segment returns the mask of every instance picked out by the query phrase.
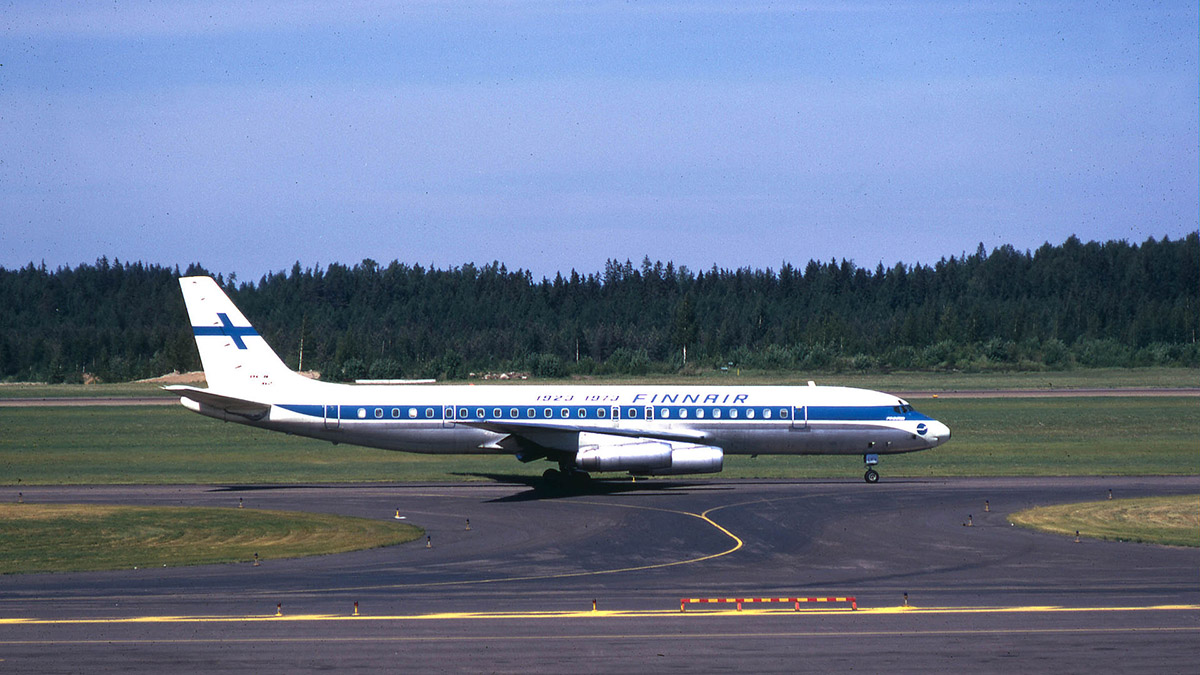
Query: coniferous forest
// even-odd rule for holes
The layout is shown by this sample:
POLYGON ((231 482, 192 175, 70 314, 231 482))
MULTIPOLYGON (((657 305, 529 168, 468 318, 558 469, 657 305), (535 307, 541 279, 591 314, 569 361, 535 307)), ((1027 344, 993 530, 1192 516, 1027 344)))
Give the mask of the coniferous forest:
MULTIPOLYGON (((812 261, 801 267, 694 271, 668 263, 610 261, 602 272, 539 279, 497 263, 441 269, 371 261, 269 274, 255 283, 215 275, 258 330, 292 367, 321 371, 324 379, 427 377, 458 380, 472 372, 517 370, 539 377, 701 371, 724 367, 804 372, 907 370, 1059 370, 1068 368, 1149 365, 1200 366, 1200 242, 1195 232, 1180 240, 1082 242, 1076 238, 1024 252, 1008 246, 943 259, 931 265, 861 268, 846 260, 812 261)), ((0 272, 0 381, 126 381, 200 368, 176 277, 210 272, 195 263, 186 269, 100 259, 93 264, 50 270, 41 264, 0 272)))

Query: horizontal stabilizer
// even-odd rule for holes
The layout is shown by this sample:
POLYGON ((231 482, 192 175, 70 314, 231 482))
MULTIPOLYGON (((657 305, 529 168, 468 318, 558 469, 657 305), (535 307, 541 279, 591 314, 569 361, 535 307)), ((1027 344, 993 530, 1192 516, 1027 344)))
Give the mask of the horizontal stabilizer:
POLYGON ((266 416, 272 406, 268 404, 218 394, 206 389, 201 389, 184 385, 163 386, 163 389, 178 394, 183 398, 223 412, 230 415, 252 420, 259 420, 266 416))

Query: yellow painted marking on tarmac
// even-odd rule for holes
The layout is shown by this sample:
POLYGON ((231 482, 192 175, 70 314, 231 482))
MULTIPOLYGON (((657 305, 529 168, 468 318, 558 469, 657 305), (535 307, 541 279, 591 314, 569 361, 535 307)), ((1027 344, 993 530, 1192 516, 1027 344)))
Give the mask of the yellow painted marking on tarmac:
MULTIPOLYGON (((760 503, 801 499, 804 495, 787 495, 775 497, 756 499, 713 507, 698 514, 693 512, 640 505, 586 501, 580 500, 572 503, 652 511, 681 515, 702 520, 733 540, 734 544, 731 548, 717 553, 682 560, 622 568, 543 575, 532 575, 438 582, 399 584, 375 584, 321 589, 322 592, 343 592, 386 589, 404 589, 476 585, 511 582, 585 577, 648 570, 704 562, 734 553, 744 547, 744 542, 729 530, 712 520, 709 515, 715 511, 760 503)), ((451 498, 468 497, 471 495, 455 495, 432 493, 413 493, 404 496, 412 496, 451 498)), ((287 596, 294 592, 284 591, 274 595, 287 596)), ((91 599, 113 597, 109 596, 95 596, 91 599)), ((413 513, 433 513, 428 511, 414 511, 413 513)), ((1 626, 4 620, 0 619, 1 626)))
POLYGON ((1167 611, 1200 610, 1200 605, 1158 605, 1152 606, 1088 607, 1038 606, 1024 606, 1006 607, 998 606, 976 607, 927 607, 902 606, 864 610, 860 609, 860 613, 889 614, 913 613, 918 614, 958 614, 981 613, 1041 613, 1064 612, 1076 613, 1095 612, 1167 611))
POLYGON ((405 621, 619 618, 651 618, 678 617, 685 620, 701 617, 726 617, 802 615, 806 616, 851 615, 1010 613, 1076 613, 1123 612, 1198 611, 1200 605, 1173 605, 1100 607, 1028 606, 1004 607, 895 607, 848 609, 747 609, 740 611, 730 609, 689 611, 684 614, 673 609, 641 610, 486 612, 450 612, 408 615, 364 615, 298 614, 279 616, 271 614, 239 616, 157 616, 110 618, 73 618, 51 619, 27 618, 0 618, 0 625, 51 625, 169 623, 229 623, 262 622, 405 621))
POLYGON ((375 589, 414 588, 423 588, 453 586, 464 586, 522 581, 559 579, 606 575, 663 568, 697 563, 710 560, 731 554, 743 547, 745 543, 730 531, 707 516, 714 511, 751 503, 770 501, 760 499, 737 504, 732 504, 715 507, 698 514, 691 512, 638 505, 602 503, 594 502, 576 502, 591 505, 655 511, 686 516, 702 520, 733 540, 734 544, 731 548, 720 552, 682 560, 621 568, 553 574, 504 577, 468 580, 403 584, 386 584, 320 589, 324 592, 345 592, 375 589))

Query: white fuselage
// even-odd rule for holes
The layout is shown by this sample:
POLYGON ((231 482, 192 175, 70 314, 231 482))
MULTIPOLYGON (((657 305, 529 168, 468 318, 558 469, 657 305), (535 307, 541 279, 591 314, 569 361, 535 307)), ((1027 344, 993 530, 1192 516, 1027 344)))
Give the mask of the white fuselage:
POLYGON ((188 401, 198 412, 255 426, 342 443, 423 453, 497 453, 509 451, 497 444, 515 428, 529 429, 531 434, 592 432, 674 437, 721 448, 727 454, 885 454, 909 452, 934 448, 950 437, 947 426, 916 411, 895 396, 869 390, 819 386, 551 386, 517 385, 445 386, 433 385, 342 385, 313 383, 300 391, 272 390, 270 413, 258 420, 247 419, 188 401))

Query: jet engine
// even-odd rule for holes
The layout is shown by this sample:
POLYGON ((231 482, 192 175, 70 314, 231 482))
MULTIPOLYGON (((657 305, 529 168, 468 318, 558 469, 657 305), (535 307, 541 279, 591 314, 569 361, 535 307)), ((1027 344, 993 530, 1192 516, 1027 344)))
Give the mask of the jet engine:
POLYGON ((696 444, 645 438, 629 438, 584 432, 580 434, 580 444, 575 460, 576 465, 583 471, 627 471, 631 473, 650 475, 664 475, 709 473, 720 472, 723 467, 723 451, 716 447, 696 444))

